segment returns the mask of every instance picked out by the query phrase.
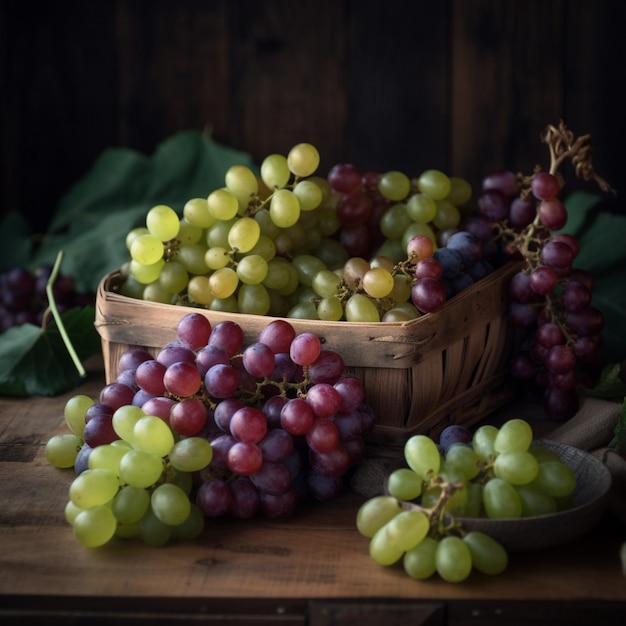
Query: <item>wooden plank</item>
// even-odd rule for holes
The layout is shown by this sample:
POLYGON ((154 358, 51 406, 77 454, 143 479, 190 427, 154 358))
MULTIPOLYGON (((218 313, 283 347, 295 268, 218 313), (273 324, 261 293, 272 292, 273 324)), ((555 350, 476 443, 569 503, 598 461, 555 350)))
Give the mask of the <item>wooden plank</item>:
POLYGON ((260 3, 253 0, 239 0, 230 4, 231 44, 230 52, 232 59, 229 88, 230 110, 228 133, 231 144, 252 153, 259 163, 266 156, 275 152, 285 154, 295 144, 306 141, 315 144, 323 158, 318 172, 323 175, 344 155, 346 150, 347 80, 346 3, 327 0, 294 3, 289 0, 272 0, 260 3))
POLYGON ((548 152, 539 140, 539 134, 548 123, 557 123, 563 115, 563 59, 564 25, 563 0, 547 3, 537 0, 522 3, 481 0, 470 2, 456 0, 452 5, 452 24, 450 41, 453 59, 451 132, 453 151, 453 171, 467 178, 477 190, 483 176, 493 169, 508 169, 530 173, 537 162, 547 166, 548 152))
POLYGON ((411 176, 418 176, 424 169, 437 168, 448 171, 450 167, 449 138, 450 95, 448 82, 449 66, 447 31, 447 3, 407 0, 391 0, 387 2, 352 2, 351 7, 351 36, 349 112, 347 121, 350 129, 350 158, 363 169, 384 171, 398 169, 411 176))

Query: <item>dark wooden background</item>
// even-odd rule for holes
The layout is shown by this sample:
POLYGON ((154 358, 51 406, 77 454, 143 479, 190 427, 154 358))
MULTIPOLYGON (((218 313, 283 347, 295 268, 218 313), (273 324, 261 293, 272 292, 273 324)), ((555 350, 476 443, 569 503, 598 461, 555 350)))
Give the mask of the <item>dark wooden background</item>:
POLYGON ((487 171, 501 167, 530 172, 536 162, 547 165, 547 151, 537 138, 545 125, 563 120, 577 134, 592 133, 596 167, 618 190, 626 188, 622 151, 626 138, 623 89, 626 79, 626 4, 621 0, 57 0, 51 2, 0 0, 0 200, 2 212, 15 208, 42 230, 68 187, 84 174, 106 146, 126 146, 150 154, 157 144, 178 130, 211 127, 217 141, 249 153, 258 161, 271 152, 285 151, 299 141, 311 141, 321 150, 321 174, 339 161, 352 161, 366 169, 400 169, 412 175, 432 166, 469 179, 476 186, 487 171))

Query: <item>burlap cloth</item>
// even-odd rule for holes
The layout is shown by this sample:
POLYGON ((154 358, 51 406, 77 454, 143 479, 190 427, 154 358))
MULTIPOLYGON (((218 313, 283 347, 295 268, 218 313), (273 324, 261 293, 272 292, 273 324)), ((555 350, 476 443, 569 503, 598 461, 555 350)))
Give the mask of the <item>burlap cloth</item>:
MULTIPOLYGON (((608 507, 622 524, 626 525, 626 459, 619 455, 615 450, 608 447, 620 417, 622 405, 616 402, 593 398, 583 397, 581 401, 579 411, 565 423, 556 423, 549 420, 538 406, 533 404, 514 404, 488 417, 483 423, 498 425, 509 419, 516 418, 524 419, 530 423, 536 438, 543 438, 570 445, 591 453, 606 465, 612 476, 608 507)), ((365 460, 353 476, 351 482, 352 489, 368 498, 383 492, 385 479, 389 472, 404 464, 397 458, 375 458, 365 460)))

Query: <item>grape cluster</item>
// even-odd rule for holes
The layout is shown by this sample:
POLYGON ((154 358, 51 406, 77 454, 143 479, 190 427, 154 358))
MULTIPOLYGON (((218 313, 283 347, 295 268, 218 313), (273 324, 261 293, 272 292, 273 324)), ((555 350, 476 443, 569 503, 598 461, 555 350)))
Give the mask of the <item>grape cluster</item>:
POLYGON ((507 568, 508 558, 506 550, 499 542, 484 532, 464 530, 459 518, 511 519, 549 514, 573 506, 572 494, 576 483, 575 474, 556 454, 533 443, 532 429, 525 420, 511 419, 499 427, 484 424, 473 433, 463 426, 450 426, 443 430, 438 443, 424 435, 413 435, 405 444, 404 457, 408 466, 394 470, 388 476, 385 494, 370 498, 359 508, 356 521, 359 532, 370 540, 369 551, 371 558, 381 565, 388 566, 401 561, 407 574, 416 579, 426 579, 437 573, 448 582, 461 582, 469 576, 473 568, 485 574, 494 575, 502 573, 507 568))
MULTIPOLYGON (((0 333, 12 327, 26 324, 41 325, 45 314, 48 308, 48 298, 46 292, 46 287, 52 271, 52 266, 42 265, 32 271, 22 267, 14 267, 0 272, 0 333)), ((60 313, 77 306, 85 306, 94 302, 94 294, 82 294, 76 291, 75 282, 72 276, 62 274, 58 274, 53 285, 53 294, 58 309, 60 313)))
POLYGON ((170 206, 156 205, 147 214, 145 227, 134 228, 125 239, 131 260, 121 268, 124 280, 119 289, 123 295, 166 303, 181 303, 222 311, 316 320, 373 322, 410 319, 441 309, 446 300, 493 270, 486 236, 492 233, 487 229, 462 232, 463 208, 472 196, 468 182, 431 169, 412 180, 402 172, 362 173, 354 164, 336 164, 325 178, 315 174, 320 158, 314 146, 304 143, 294 146, 287 155, 271 154, 262 161, 259 178, 246 166, 232 166, 225 175, 225 186, 210 193, 207 198, 193 198, 184 205, 181 218, 170 206))
POLYGON ((75 467, 77 475, 71 487, 66 516, 79 542, 89 546, 103 545, 114 536, 138 536, 149 545, 159 546, 176 537, 190 538, 202 531, 204 519, 227 515, 244 520, 258 514, 277 519, 292 514, 300 502, 312 498, 321 502, 335 497, 343 487, 343 477, 365 454, 363 435, 374 426, 375 416, 364 400, 364 390, 359 380, 345 374, 341 355, 324 346, 314 333, 297 333, 286 320, 273 320, 261 332, 256 341, 245 346, 243 328, 229 320, 212 326, 206 317, 194 311, 183 316, 177 326, 177 339, 161 348, 155 356, 143 348, 129 348, 119 359, 117 379, 102 388, 97 402, 86 396, 73 396, 65 406, 65 420, 71 432, 52 436, 45 449, 49 462, 58 467, 75 467))
POLYGON ((548 415, 556 419, 568 419, 578 408, 577 386, 593 386, 601 369, 599 351, 604 320, 601 311, 592 305, 593 279, 589 272, 574 266, 581 245, 574 236, 561 232, 567 221, 567 209, 559 198, 563 183, 558 170, 561 163, 568 157, 574 162, 578 172, 583 172, 587 178, 595 178, 603 189, 608 190, 608 185, 594 173, 590 160, 588 136, 577 139, 561 124, 558 128, 548 127, 543 140, 549 144, 552 160, 549 173, 537 166, 533 174, 527 177, 507 171, 495 171, 483 179, 481 195, 478 199, 478 213, 487 217, 494 225, 495 241, 510 257, 523 261, 523 267, 512 278, 508 290, 511 324, 520 334, 511 369, 512 375, 528 390, 529 398, 541 400, 548 415))

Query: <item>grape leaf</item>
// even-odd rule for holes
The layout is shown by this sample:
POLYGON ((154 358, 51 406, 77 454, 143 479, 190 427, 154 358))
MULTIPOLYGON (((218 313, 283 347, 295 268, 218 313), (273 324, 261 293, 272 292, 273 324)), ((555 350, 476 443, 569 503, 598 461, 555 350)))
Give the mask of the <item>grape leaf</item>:
MULTIPOLYGON (((0 395, 22 397, 37 395, 44 396, 54 396, 71 390, 83 381, 68 352, 55 322, 52 320, 43 328, 28 324, 11 328, 0 335, 0 395)), ((90 306, 70 309, 61 316, 64 326, 80 360, 83 361, 101 350, 101 340, 94 326, 95 308, 90 306)))

